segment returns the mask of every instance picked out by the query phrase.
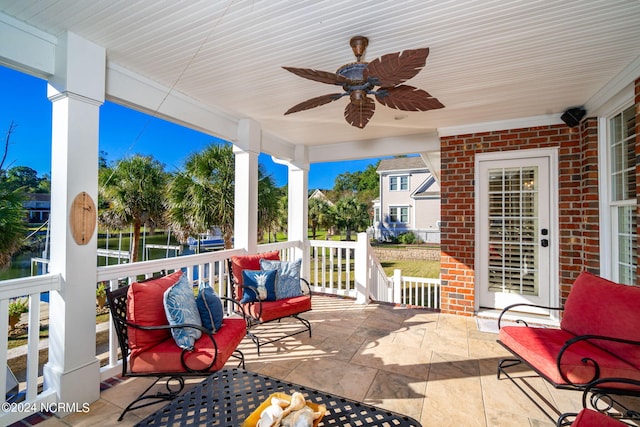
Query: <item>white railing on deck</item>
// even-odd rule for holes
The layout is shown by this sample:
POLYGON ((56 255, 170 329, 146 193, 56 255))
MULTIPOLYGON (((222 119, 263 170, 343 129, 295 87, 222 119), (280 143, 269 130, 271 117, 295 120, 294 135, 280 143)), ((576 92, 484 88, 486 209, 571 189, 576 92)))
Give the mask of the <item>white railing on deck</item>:
POLYGON ((351 297, 355 297, 354 274, 354 269, 355 251, 357 243, 350 241, 346 242, 330 241, 310 240, 310 280, 312 291, 317 292, 351 297))
MULTIPOLYGON (((360 241, 355 242, 310 240, 310 275, 309 279, 314 292, 338 295, 357 298, 354 273, 355 267, 356 251, 365 246, 367 250, 367 284, 368 294, 366 300, 435 309, 440 309, 440 280, 436 279, 402 276, 400 270, 396 270, 397 276, 388 277, 367 241, 365 245, 360 245, 360 241)), ((359 239, 365 237, 359 235, 359 239)))
POLYGON ((368 255, 367 259, 368 265, 368 277, 370 293, 370 297, 375 301, 392 303, 396 303, 399 301, 394 300, 394 282, 387 275, 368 242, 368 255))
MULTIPOLYGON (((26 388, 19 393, 24 393, 24 401, 20 402, 20 406, 9 406, 7 411, 3 410, 0 414, 0 425, 9 425, 26 417, 32 412, 38 412, 42 404, 53 403, 57 400, 55 390, 47 388, 38 393, 39 335, 42 316, 40 308, 40 298, 42 293, 60 289, 60 277, 57 273, 2 281, 0 288, 0 325, 7 325, 9 304, 12 299, 29 297, 29 311, 26 316, 28 320, 28 331, 26 381, 26 388)), ((6 326, 0 326, 0 396, 6 396, 7 370, 1 366, 7 366, 8 346, 8 332, 6 326)), ((0 399, 4 402, 5 398, 0 399)))
POLYGON ((296 259, 295 250, 301 247, 301 242, 297 242, 285 241, 286 242, 281 242, 262 244, 257 246, 257 252, 262 253, 275 251, 279 251, 280 255, 280 259, 284 261, 292 261, 296 259))
POLYGON ((433 309, 440 309, 440 287, 441 283, 440 279, 402 276, 400 270, 394 270, 394 276, 388 278, 393 282, 394 292, 394 301, 404 305, 423 307, 433 309))

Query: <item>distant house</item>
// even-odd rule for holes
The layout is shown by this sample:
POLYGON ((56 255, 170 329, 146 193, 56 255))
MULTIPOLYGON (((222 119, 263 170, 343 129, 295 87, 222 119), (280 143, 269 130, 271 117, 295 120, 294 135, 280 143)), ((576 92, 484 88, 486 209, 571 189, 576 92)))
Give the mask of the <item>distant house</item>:
POLYGON ((440 242, 440 185, 425 164, 421 157, 402 157, 381 160, 377 169, 380 179, 380 198, 374 201, 374 236, 379 240, 387 240, 406 232, 413 232, 421 241, 440 242))
POLYGON ((334 203, 330 200, 327 197, 320 189, 315 189, 311 194, 308 199, 317 199, 325 201, 329 206, 334 206, 334 203))
POLYGON ((26 195, 26 199, 23 203, 23 206, 27 211, 28 222, 33 224, 37 223, 38 224, 46 222, 49 218, 51 202, 51 195, 43 193, 35 193, 26 195))

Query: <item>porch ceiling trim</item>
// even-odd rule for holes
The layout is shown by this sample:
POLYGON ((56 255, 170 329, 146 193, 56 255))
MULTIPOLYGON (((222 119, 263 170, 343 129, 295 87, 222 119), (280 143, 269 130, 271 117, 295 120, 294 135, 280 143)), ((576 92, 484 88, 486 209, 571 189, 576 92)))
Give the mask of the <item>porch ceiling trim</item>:
POLYGON ((107 99, 135 110, 141 110, 149 114, 232 142, 237 140, 238 119, 229 114, 206 105, 195 100, 176 90, 166 87, 113 63, 107 62, 106 87, 107 99))
POLYGON ((312 163, 317 163, 350 160, 390 156, 406 154, 413 154, 426 151, 440 151, 440 139, 436 131, 433 132, 409 135, 336 143, 309 147, 309 158, 312 163))
POLYGON ((438 133, 440 137, 462 135, 479 133, 496 131, 531 127, 555 125, 564 123, 560 118, 561 114, 546 115, 490 122, 470 124, 466 125, 439 128, 438 133))
POLYGON ((11 43, 0 43, 0 64, 5 63, 26 72, 32 73, 38 76, 45 78, 55 73, 55 53, 57 41, 56 37, 30 26, 3 13, 0 13, 0 39, 5 40, 11 40, 11 43))

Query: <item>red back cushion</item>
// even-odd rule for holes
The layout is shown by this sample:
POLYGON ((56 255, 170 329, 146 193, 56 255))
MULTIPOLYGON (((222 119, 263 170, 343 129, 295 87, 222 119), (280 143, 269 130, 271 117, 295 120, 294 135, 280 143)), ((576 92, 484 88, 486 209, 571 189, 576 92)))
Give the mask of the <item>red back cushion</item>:
MULTIPOLYGON (((128 290, 127 301, 127 320, 133 323, 144 326, 149 326, 168 325, 168 321, 165 313, 163 298, 164 292, 179 281, 183 271, 177 271, 169 275, 140 282, 136 282, 131 285, 128 290)), ((171 334, 169 329, 165 330, 147 331, 131 327, 129 327, 128 332, 129 346, 132 352, 137 351, 142 351, 170 337, 171 334)))
MULTIPOLYGON (((243 279, 242 270, 260 270, 260 259, 275 260, 279 260, 279 251, 274 251, 270 252, 252 255, 231 256, 234 284, 243 285, 243 279)), ((242 291, 241 288, 236 290, 236 297, 238 300, 242 298, 242 291)))
MULTIPOLYGON (((640 341, 640 309, 640 287, 618 284, 587 272, 582 272, 575 281, 571 289, 565 305, 561 328, 576 335, 598 335, 640 341)), ((632 357, 631 352, 637 352, 637 347, 633 348, 628 345, 607 341, 598 341, 593 343, 615 354, 633 364, 640 362, 640 355, 632 357)))

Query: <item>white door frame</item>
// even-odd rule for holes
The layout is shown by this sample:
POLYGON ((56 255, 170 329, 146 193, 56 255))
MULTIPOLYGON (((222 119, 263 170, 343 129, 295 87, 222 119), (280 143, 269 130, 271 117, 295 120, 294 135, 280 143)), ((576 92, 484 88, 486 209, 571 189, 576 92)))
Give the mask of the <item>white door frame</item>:
MULTIPOLYGON (((559 306, 559 244, 560 236, 558 215, 559 189, 558 170, 559 172, 558 147, 548 148, 501 151, 475 154, 474 169, 475 182, 474 186, 475 194, 475 247, 475 268, 477 269, 480 264, 481 253, 478 249, 482 247, 482 242, 479 241, 480 231, 480 204, 478 200, 480 186, 479 165, 480 161, 489 161, 523 159, 538 157, 547 157, 549 161, 549 185, 550 189, 549 200, 549 246, 550 256, 549 275, 552 281, 549 285, 550 299, 550 306, 555 307, 559 306)), ((477 314, 480 306, 480 284, 476 278, 474 289, 474 308, 477 314)), ((559 313, 553 309, 549 314, 549 319, 559 320, 559 313)), ((477 272, 473 275, 478 278, 477 272)))

